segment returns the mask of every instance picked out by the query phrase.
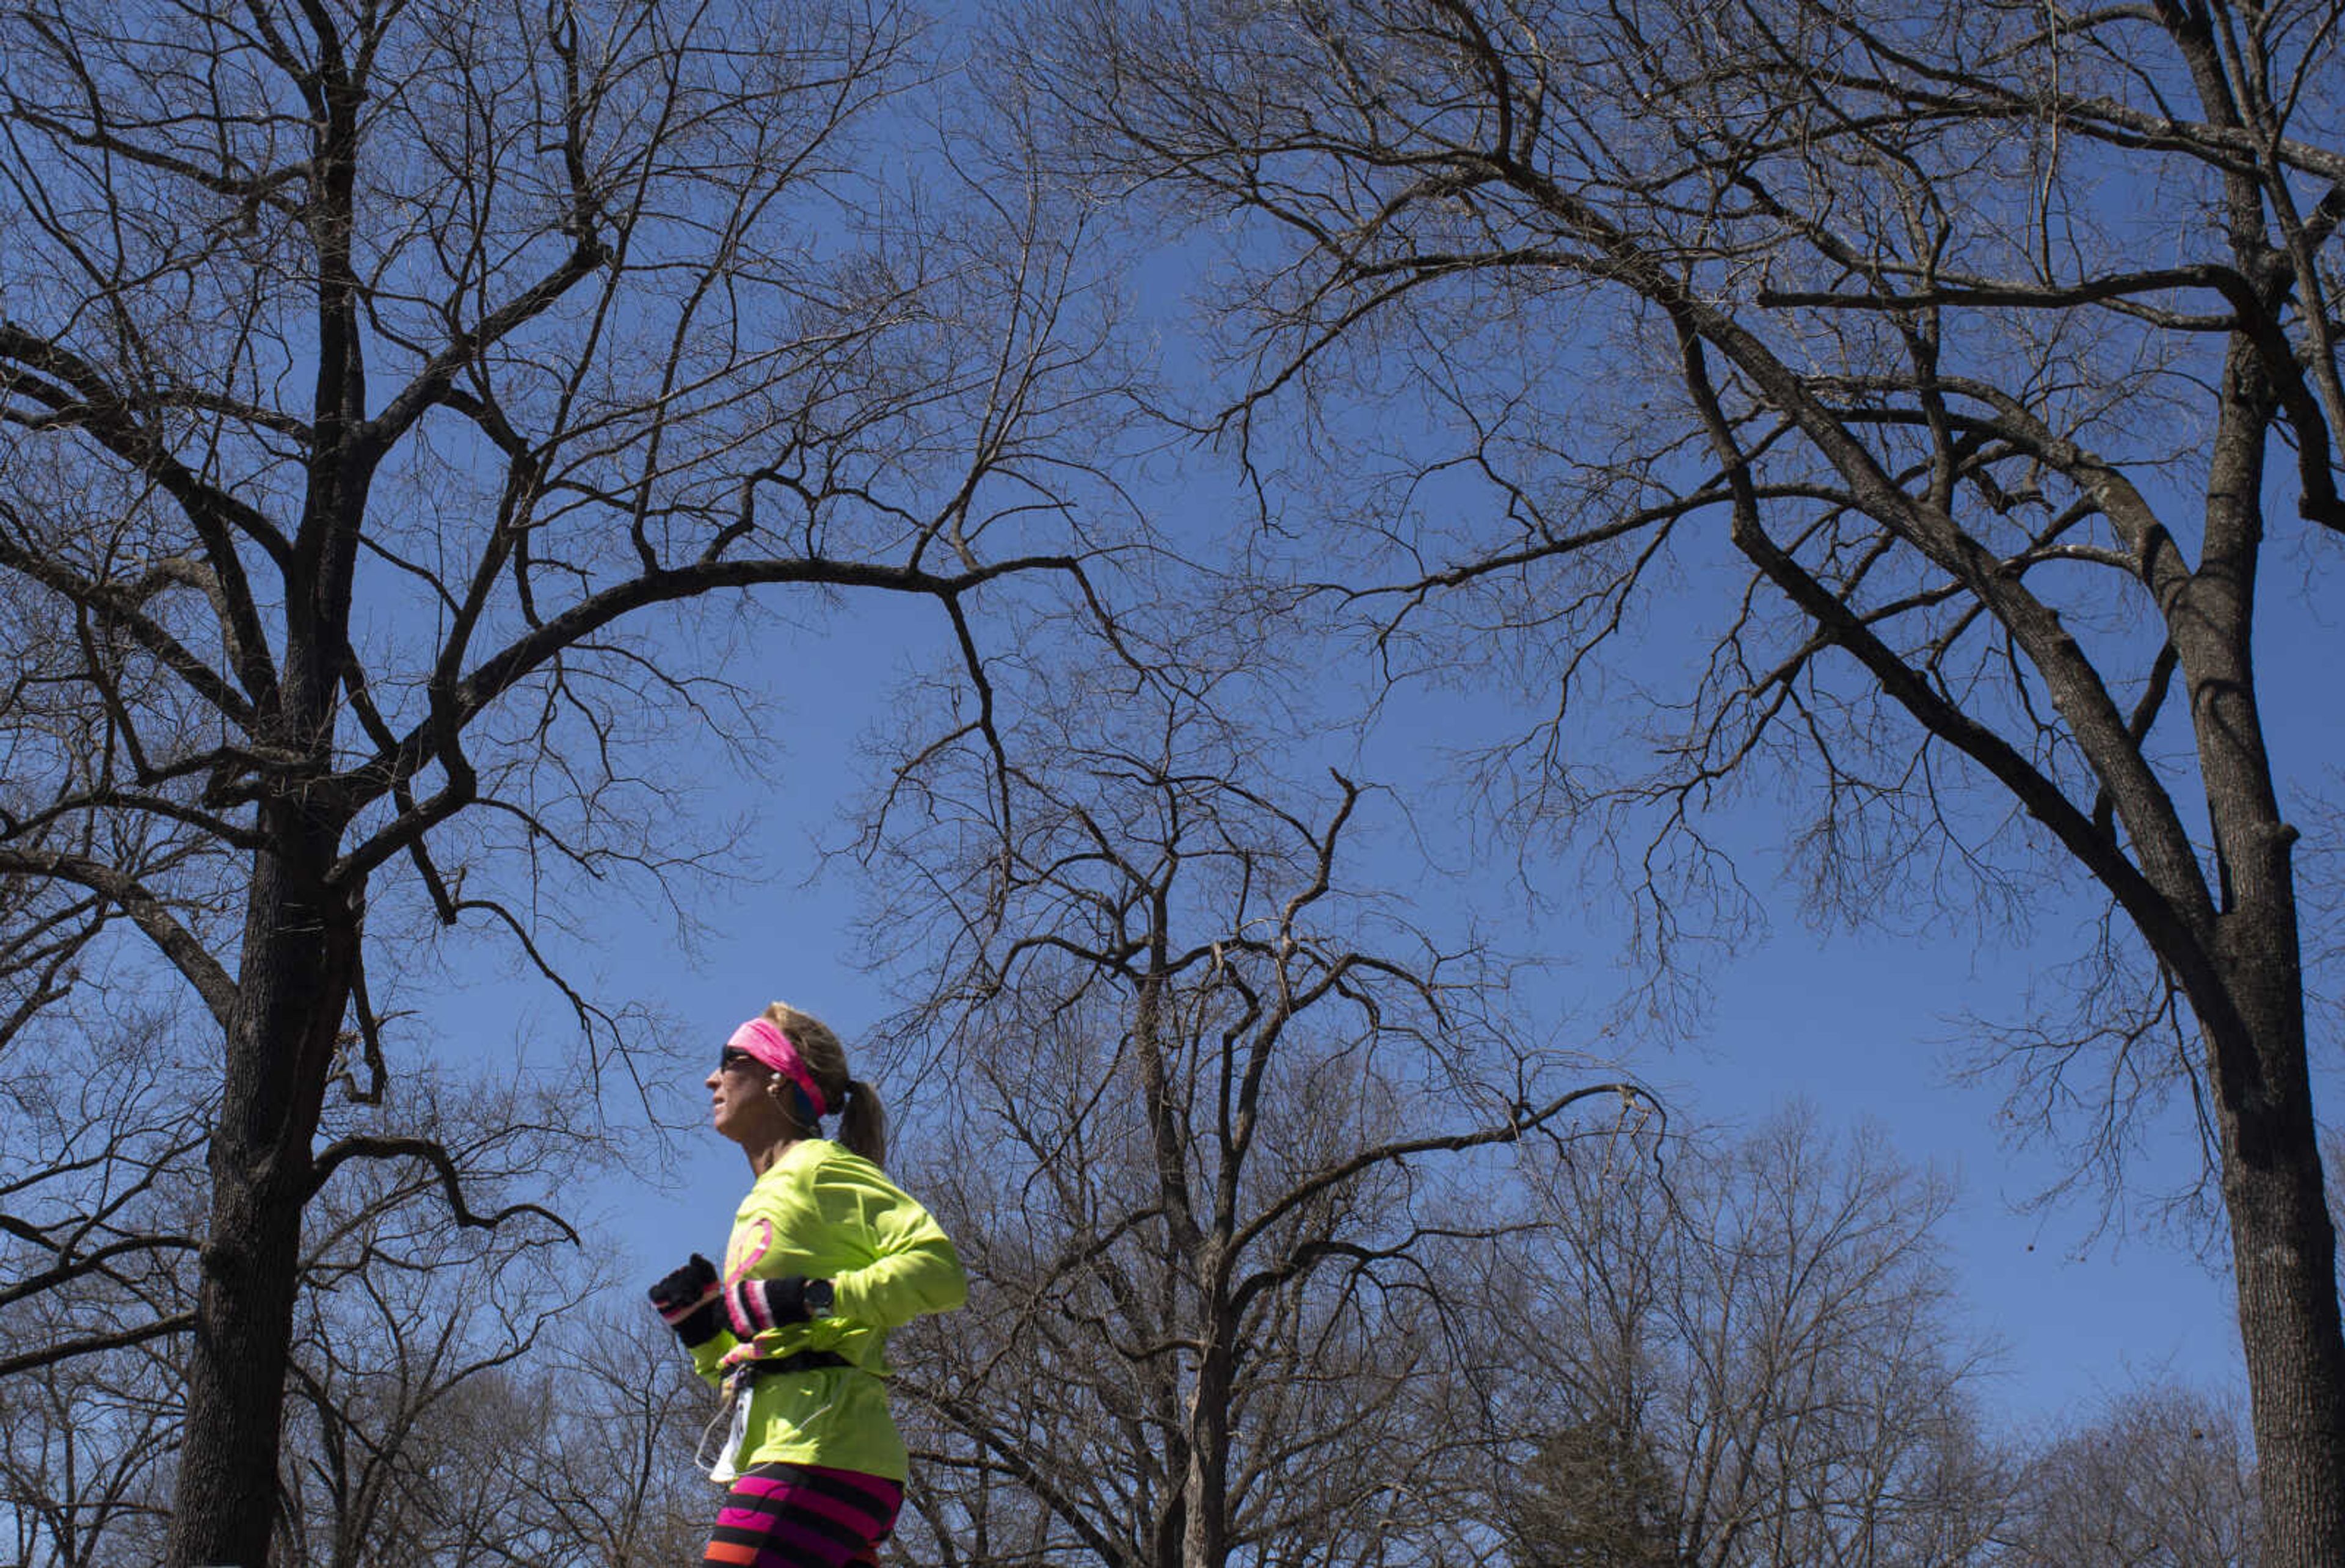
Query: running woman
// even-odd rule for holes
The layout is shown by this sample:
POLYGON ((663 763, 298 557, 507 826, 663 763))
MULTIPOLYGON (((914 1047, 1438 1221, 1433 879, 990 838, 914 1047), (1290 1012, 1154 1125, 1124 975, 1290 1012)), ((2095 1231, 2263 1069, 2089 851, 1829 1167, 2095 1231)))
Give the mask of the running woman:
POLYGON ((918 1316, 959 1308, 967 1291, 955 1248, 928 1212, 884 1176, 885 1114, 871 1087, 851 1077, 838 1037, 819 1020, 778 1002, 733 1032, 707 1081, 716 1131, 743 1147, 756 1179, 736 1213, 722 1272, 698 1253, 648 1292, 688 1351, 697 1371, 726 1393, 730 1434, 711 1479, 731 1483, 703 1562, 711 1568, 838 1568, 873 1564, 900 1506, 908 1454, 886 1403, 886 1331, 918 1316), (838 1115, 838 1140, 820 1135, 822 1118, 838 1115))

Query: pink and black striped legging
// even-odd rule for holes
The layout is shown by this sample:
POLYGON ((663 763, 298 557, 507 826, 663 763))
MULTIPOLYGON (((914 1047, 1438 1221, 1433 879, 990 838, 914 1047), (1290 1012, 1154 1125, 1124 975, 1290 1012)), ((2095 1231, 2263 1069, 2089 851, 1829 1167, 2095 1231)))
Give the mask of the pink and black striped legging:
POLYGON ((849 1568, 876 1564, 876 1547, 891 1531, 903 1494, 897 1482, 863 1472, 782 1462, 753 1464, 732 1484, 703 1559, 706 1568, 849 1568))

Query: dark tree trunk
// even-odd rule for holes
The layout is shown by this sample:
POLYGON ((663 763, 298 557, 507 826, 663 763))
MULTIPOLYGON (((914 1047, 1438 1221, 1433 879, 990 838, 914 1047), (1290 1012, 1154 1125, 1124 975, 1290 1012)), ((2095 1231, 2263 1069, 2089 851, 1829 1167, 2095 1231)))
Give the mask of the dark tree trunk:
POLYGON ((354 567, 378 450, 365 431, 366 386, 358 302, 363 291, 350 262, 360 119, 366 93, 344 67, 339 38, 320 30, 314 188, 305 217, 317 252, 318 358, 307 492, 286 578, 286 633, 281 687, 267 738, 308 766, 269 778, 258 816, 267 847, 255 857, 221 1106, 208 1160, 214 1189, 197 1306, 185 1433, 167 1558, 171 1568, 264 1568, 279 1500, 280 1432, 299 1274, 302 1212, 310 1196, 315 1136, 334 1048, 358 975, 360 888, 336 885, 332 875, 348 818, 330 786, 339 697, 345 673, 354 567))
POLYGON ((2251 1398, 2265 1568, 2345 1568, 2345 1327, 2340 1327, 2333 1228, 2328 1211, 2307 1067, 2300 986, 2291 984, 2294 933, 2231 916, 2222 937, 2227 970, 2238 977, 2234 996, 2247 1025, 2246 1037, 2212 1041, 2225 1205, 2229 1219, 2239 1328, 2251 1398))
MULTIPOLYGON (((2257 1458, 2264 1568, 2345 1568, 2345 1329, 2340 1329, 2334 1250, 2309 1074, 2298 896, 2293 879, 2294 829, 2282 819, 2252 663, 2255 596, 2264 536, 2265 455, 2279 402, 2259 348, 2243 334, 2234 339, 2225 365, 2221 414, 2210 459, 2202 561, 2167 613, 2168 632, 2188 683, 2190 715, 2217 857, 2216 912, 2205 941, 2220 992, 2190 996, 2205 1038, 2257 1458)), ((2242 247, 2244 265, 2263 270, 2267 298, 2279 300, 2272 252, 2259 244, 2242 247)), ((2249 191, 2235 192, 2241 228, 2260 211, 2249 191)))
POLYGON ((1232 1353, 1223 1324, 1209 1329, 1210 1338, 1199 1360, 1184 1493, 1190 1503, 1181 1568, 1222 1568, 1228 1555, 1227 1474, 1231 1401, 1233 1384, 1232 1353))
POLYGON ((289 1365, 304 1207, 327 1069, 349 998, 357 949, 357 912, 326 883, 334 835, 318 824, 301 822, 279 837, 289 852, 258 855, 249 900, 239 1007, 228 1033, 225 1090, 208 1155, 212 1196, 189 1356, 187 1419, 166 1561, 174 1568, 217 1564, 264 1568, 277 1510, 282 1392, 289 1365))

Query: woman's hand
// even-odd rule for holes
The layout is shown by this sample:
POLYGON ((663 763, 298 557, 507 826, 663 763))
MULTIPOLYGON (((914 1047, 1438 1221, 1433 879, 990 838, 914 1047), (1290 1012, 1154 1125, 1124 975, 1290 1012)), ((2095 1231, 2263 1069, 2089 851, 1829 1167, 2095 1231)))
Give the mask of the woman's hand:
POLYGON ((695 1251, 687 1264, 666 1275, 648 1290, 649 1300, 688 1350, 713 1337, 722 1325, 717 1304, 721 1288, 720 1278, 715 1265, 695 1251))

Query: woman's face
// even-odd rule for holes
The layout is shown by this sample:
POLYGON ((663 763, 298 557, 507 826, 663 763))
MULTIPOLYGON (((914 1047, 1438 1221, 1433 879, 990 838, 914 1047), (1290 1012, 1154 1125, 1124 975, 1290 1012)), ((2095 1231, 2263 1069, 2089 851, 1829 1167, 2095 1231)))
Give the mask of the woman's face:
POLYGON ((737 1049, 726 1048, 722 1054, 719 1066, 704 1080, 712 1096, 712 1125, 720 1135, 746 1147, 771 1140, 787 1128, 787 1116, 769 1090, 773 1070, 737 1049))

